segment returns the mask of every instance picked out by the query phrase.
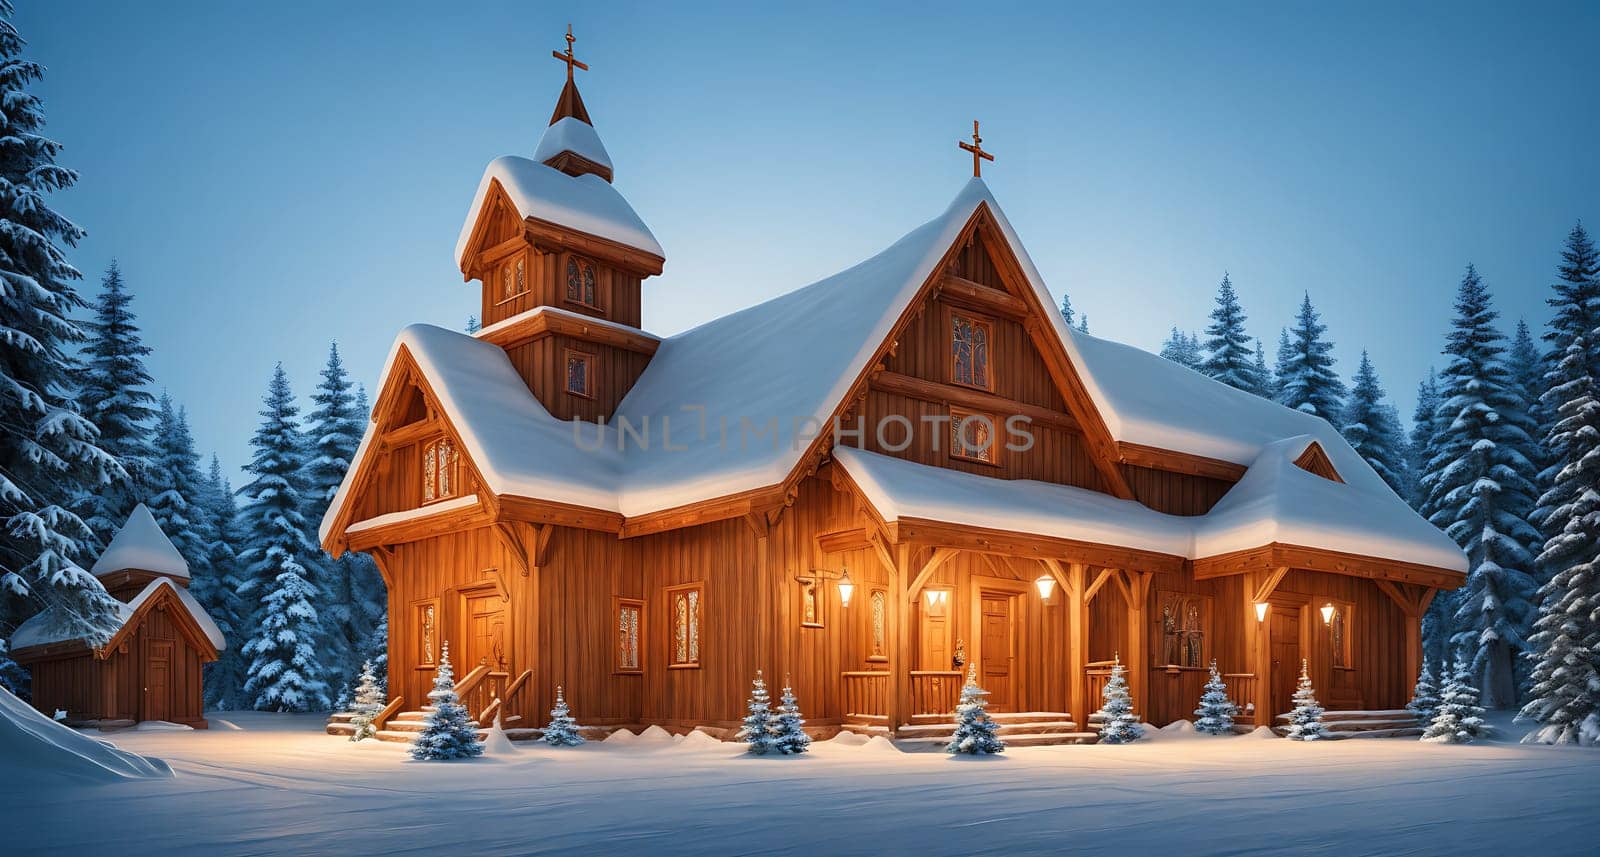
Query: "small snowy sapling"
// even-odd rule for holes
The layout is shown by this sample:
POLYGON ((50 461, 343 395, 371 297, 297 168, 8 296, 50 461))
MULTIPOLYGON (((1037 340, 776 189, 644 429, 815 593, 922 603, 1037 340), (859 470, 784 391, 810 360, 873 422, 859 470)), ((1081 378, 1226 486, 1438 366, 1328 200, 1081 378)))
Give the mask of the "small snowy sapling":
POLYGON ((1476 738, 1488 735, 1491 729, 1482 719, 1483 708, 1478 705, 1479 691, 1471 682, 1471 675, 1464 661, 1458 660, 1440 694, 1440 699, 1435 715, 1424 731, 1421 740, 1438 743, 1469 743, 1476 738))
POLYGON ((1134 711, 1134 704, 1126 678, 1126 669, 1118 658, 1114 664, 1111 675, 1103 691, 1103 705, 1098 714, 1100 721, 1099 742, 1106 744, 1121 744, 1130 743, 1143 737, 1144 729, 1134 711))
POLYGON ((968 665, 968 673, 955 713, 956 728, 946 749, 948 753, 978 755, 996 754, 1004 752, 1005 745, 997 736, 999 725, 986 712, 986 699, 989 693, 977 684, 976 667, 974 663, 968 665))
POLYGON ((1302 669, 1297 688, 1293 696, 1295 707, 1291 713, 1287 736, 1291 740, 1308 741, 1326 738, 1327 732, 1322 720, 1324 710, 1317 701, 1308 670, 1308 663, 1303 658, 1302 669))
POLYGON ((543 740, 553 746, 577 746, 586 742, 579 732, 580 727, 570 713, 569 707, 564 698, 564 689, 558 685, 556 703, 551 712, 551 720, 543 733, 543 740))
POLYGON ((375 736, 377 730, 373 724, 373 720, 386 704, 386 693, 374 674, 372 663, 368 661, 364 663, 358 684, 354 694, 352 724, 355 730, 351 736, 350 741, 359 741, 375 736))
POLYGON ((747 752, 762 756, 777 749, 777 741, 773 726, 774 718, 770 706, 770 696, 759 669, 747 705, 748 712, 737 738, 747 744, 747 752))
POLYGON ((773 728, 774 738, 774 747, 778 753, 788 755, 806 753, 812 740, 803 728, 805 722, 799 708, 796 695, 786 681, 781 698, 781 702, 773 728))
POLYGON ((1232 734, 1234 725, 1234 718, 1239 712, 1238 706, 1229 698, 1227 687, 1218 671, 1214 658, 1210 665, 1209 677, 1198 707, 1194 712, 1197 718, 1195 725, 1197 731, 1211 735, 1232 734))
POLYGON ((449 658, 448 642, 444 642, 432 689, 428 696, 434 710, 428 713, 424 730, 418 733, 412 744, 411 753, 416 760, 446 760, 482 756, 484 746, 478 741, 476 728, 470 720, 468 710, 459 700, 454 690, 454 677, 449 658))
POLYGON ((1438 690, 1430 664, 1425 659, 1415 685, 1412 700, 1404 707, 1416 717, 1419 725, 1426 726, 1432 721, 1440 701, 1438 690))

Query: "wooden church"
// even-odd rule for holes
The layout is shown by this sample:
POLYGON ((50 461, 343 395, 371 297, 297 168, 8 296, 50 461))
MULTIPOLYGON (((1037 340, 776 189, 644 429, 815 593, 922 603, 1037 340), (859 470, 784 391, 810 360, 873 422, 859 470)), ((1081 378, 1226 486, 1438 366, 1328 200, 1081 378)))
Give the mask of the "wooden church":
POLYGON ((130 726, 141 721, 167 721, 206 729, 202 698, 202 666, 216 660, 227 644, 218 627, 189 592, 189 566, 146 507, 140 503, 90 571, 122 605, 117 628, 106 642, 99 645, 66 632, 52 610, 46 610, 19 626, 12 639, 13 659, 30 670, 32 704, 48 716, 62 710, 69 725, 130 726))
POLYGON ((575 84, 570 32, 565 85, 533 157, 501 156, 485 169, 454 250, 461 273, 481 292, 482 329, 470 334, 419 324, 401 331, 385 367, 370 426, 320 532, 327 550, 371 553, 390 587, 389 718, 421 706, 447 640, 465 700, 481 721, 500 714, 540 726, 559 685, 585 725, 685 728, 735 726, 756 671, 794 685, 811 725, 928 736, 948 720, 969 665, 998 711, 1062 740, 1082 735, 1115 658, 1126 664, 1137 709, 1155 724, 1190 716, 1213 659, 1255 724, 1285 711, 1303 660, 1331 709, 1395 710, 1406 701, 1421 658, 1419 621, 1435 592, 1461 585, 1466 560, 1453 542, 1412 512, 1327 422, 1228 387, 1146 352, 1069 329, 979 169, 991 157, 973 129, 973 174, 946 208, 880 253, 831 277, 668 338, 645 332, 640 294, 667 254, 613 183, 618 176, 575 84))

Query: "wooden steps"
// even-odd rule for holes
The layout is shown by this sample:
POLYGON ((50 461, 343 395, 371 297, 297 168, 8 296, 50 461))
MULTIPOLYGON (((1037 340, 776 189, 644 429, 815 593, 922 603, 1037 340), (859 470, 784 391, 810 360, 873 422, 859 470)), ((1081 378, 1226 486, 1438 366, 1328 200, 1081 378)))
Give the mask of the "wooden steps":
MULTIPOLYGON (((989 715, 1000 726, 996 734, 1010 747, 1022 747, 1093 743, 1099 738, 1096 733, 1081 730, 1068 713, 1058 712, 1008 712, 989 715)), ((898 730, 894 739, 896 745, 906 750, 942 750, 950 741, 955 729, 953 715, 916 715, 911 722, 898 730)), ((888 734, 887 725, 866 724, 860 725, 847 723, 844 728, 867 734, 888 734)))
MULTIPOLYGON (((1330 739, 1415 737, 1422 735, 1423 730, 1412 713, 1404 709, 1385 710, 1339 711, 1331 710, 1324 712, 1323 723, 1330 739)), ((1286 737, 1289 714, 1279 714, 1273 727, 1274 734, 1286 737)))
MULTIPOLYGON (((427 715, 432 711, 430 706, 423 709, 397 712, 374 737, 378 740, 396 743, 411 743, 417 734, 425 728, 427 715)), ((348 738, 354 734, 353 713, 343 712, 330 714, 325 730, 326 734, 348 738)), ((514 742, 535 741, 542 740, 543 728, 512 726, 502 721, 502 725, 508 738, 514 742)), ((584 738, 591 741, 603 740, 621 726, 582 726, 579 731, 584 738)), ((474 722, 480 741, 487 737, 488 729, 474 722)))

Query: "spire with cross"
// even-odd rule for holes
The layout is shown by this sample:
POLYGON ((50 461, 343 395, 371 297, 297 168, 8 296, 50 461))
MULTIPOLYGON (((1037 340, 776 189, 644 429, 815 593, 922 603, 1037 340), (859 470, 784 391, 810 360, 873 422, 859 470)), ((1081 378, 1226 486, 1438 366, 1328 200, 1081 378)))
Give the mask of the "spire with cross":
POLYGON ((973 176, 981 179, 981 164, 983 160, 994 161, 994 155, 983 150, 981 146, 982 139, 979 133, 979 121, 974 119, 973 124, 972 143, 958 141, 958 145, 961 149, 971 153, 973 160, 973 176))
POLYGON ((552 56, 566 64, 567 78, 568 82, 574 81, 574 69, 590 70, 586 64, 576 59, 573 49, 575 40, 570 23, 565 36, 567 47, 564 53, 560 51, 552 51, 552 56))

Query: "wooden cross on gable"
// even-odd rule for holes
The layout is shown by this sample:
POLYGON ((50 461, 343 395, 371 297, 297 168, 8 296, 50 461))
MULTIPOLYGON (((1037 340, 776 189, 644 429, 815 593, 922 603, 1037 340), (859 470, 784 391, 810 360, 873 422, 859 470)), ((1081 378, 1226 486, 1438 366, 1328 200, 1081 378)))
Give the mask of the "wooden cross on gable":
POLYGON ((974 120, 973 125, 972 144, 958 141, 958 145, 961 149, 971 153, 973 158, 973 177, 981 177, 981 164, 982 160, 995 161, 994 155, 981 149, 982 138, 979 134, 979 120, 974 120))
POLYGON ((552 51, 553 57, 564 62, 567 67, 567 78, 570 83, 574 80, 574 68, 585 70, 590 70, 586 64, 576 59, 573 50, 573 45, 575 41, 570 23, 565 36, 567 47, 565 52, 557 51, 552 51))

